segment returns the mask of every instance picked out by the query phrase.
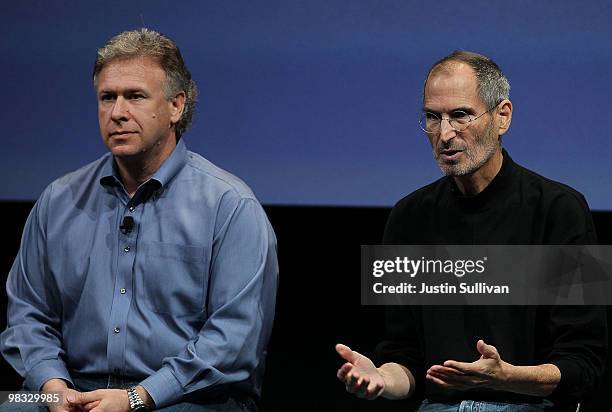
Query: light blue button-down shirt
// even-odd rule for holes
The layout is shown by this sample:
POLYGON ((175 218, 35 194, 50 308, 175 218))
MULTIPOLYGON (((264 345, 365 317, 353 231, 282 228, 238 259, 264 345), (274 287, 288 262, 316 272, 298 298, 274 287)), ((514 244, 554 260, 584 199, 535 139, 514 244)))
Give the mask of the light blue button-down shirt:
POLYGON ((27 220, 19 253, 8 277, 7 288, 9 299, 8 326, 1 336, 2 354, 23 377, 29 390, 38 390, 50 378, 62 378, 71 382, 70 373, 122 375, 139 379, 159 407, 178 401, 187 393, 226 384, 233 384, 259 394, 266 349, 273 321, 278 272, 275 235, 263 210, 251 191, 242 181, 188 150, 181 139, 176 148, 150 180, 142 185, 131 200, 120 181, 110 154, 54 182, 43 192, 27 220), (134 220, 133 228, 129 230, 121 225, 127 215, 134 220))

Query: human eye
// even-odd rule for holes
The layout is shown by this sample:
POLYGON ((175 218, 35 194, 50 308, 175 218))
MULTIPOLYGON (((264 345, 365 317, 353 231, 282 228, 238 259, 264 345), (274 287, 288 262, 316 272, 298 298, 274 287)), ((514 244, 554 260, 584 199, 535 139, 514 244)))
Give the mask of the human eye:
POLYGON ((451 113, 450 116, 452 119, 461 122, 468 122, 470 119, 470 114, 462 110, 456 110, 451 113))
POLYGON ((99 96, 99 100, 102 102, 106 102, 113 101, 115 98, 116 97, 112 94, 108 93, 104 93, 99 96))
POLYGON ((425 112, 424 114, 425 118, 429 121, 435 121, 440 119, 440 118, 436 113, 430 112, 425 112))
POLYGON ((145 95, 142 93, 134 92, 136 93, 132 93, 128 96, 130 100, 141 100, 145 98, 145 95))

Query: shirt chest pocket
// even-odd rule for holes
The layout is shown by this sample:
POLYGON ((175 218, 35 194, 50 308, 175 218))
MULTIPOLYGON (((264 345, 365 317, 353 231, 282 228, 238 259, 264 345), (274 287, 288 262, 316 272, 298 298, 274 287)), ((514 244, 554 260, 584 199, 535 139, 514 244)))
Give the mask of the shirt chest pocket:
POLYGON ((144 264, 141 271, 140 294, 149 309, 157 313, 179 316, 197 313, 203 311, 205 291, 207 287, 208 259, 205 248, 198 246, 156 242, 151 242, 146 244, 144 264))

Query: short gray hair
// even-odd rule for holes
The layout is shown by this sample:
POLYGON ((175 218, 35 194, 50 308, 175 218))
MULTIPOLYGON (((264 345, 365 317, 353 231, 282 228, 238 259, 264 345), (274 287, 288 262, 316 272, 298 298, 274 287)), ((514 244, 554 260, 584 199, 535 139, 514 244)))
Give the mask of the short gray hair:
POLYGON ((493 60, 486 56, 478 53, 460 50, 454 52, 433 64, 428 73, 427 78, 433 73, 439 69, 443 69, 452 62, 462 62, 468 65, 474 70, 477 83, 477 91, 482 100, 489 109, 494 107, 505 99, 509 99, 510 85, 508 80, 497 64, 493 60))
POLYGON ((138 57, 150 57, 156 60, 166 73, 165 94, 167 99, 171 99, 181 92, 185 92, 186 98, 184 112, 175 126, 177 141, 191 124, 198 94, 197 87, 190 73, 185 64, 178 47, 171 39, 155 31, 144 28, 137 30, 125 31, 111 38, 97 52, 93 73, 94 87, 97 83, 97 77, 104 66, 114 60, 138 57))

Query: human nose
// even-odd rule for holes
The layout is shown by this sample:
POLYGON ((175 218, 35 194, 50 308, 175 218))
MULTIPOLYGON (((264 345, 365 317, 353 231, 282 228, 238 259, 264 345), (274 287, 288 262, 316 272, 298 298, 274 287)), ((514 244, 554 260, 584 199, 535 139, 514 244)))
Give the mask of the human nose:
POLYGON ((446 118, 442 118, 440 121, 440 139, 444 142, 446 142, 456 137, 457 133, 456 129, 451 125, 450 120, 451 119, 446 118))
POLYGON ((115 121, 127 121, 129 116, 128 103, 122 96, 118 96, 114 103, 111 113, 111 119, 115 121))

